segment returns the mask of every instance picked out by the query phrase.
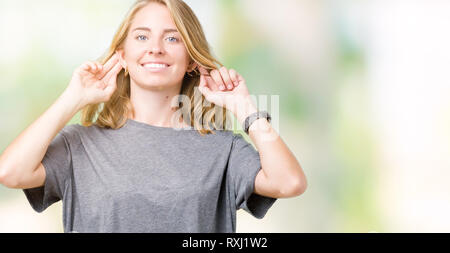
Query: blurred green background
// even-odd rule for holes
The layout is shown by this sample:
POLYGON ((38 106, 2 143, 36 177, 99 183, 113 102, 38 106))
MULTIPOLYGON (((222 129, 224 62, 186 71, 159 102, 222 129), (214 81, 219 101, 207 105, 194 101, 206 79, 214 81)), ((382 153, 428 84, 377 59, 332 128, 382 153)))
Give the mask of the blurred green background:
MULTIPOLYGON (((240 210, 238 214, 236 232, 450 232, 449 182, 450 176, 450 89, 448 71, 450 60, 448 28, 450 24, 450 2, 446 1, 283 0, 278 2, 265 0, 188 0, 189 4, 200 19, 215 55, 229 68, 235 68, 246 79, 250 92, 255 95, 279 95, 279 133, 300 162, 308 178, 309 187, 303 195, 289 199, 279 199, 261 221, 240 210)), ((107 49, 119 24, 134 0, 70 0, 14 1, 0 0, 0 114, 0 148, 1 152, 54 102, 68 84, 74 69, 86 60, 95 60, 107 49)), ((63 232, 61 202, 56 203, 40 214, 34 212, 22 191, 0 186, 0 232, 63 232)), ((78 113, 68 124, 80 123, 78 113)))

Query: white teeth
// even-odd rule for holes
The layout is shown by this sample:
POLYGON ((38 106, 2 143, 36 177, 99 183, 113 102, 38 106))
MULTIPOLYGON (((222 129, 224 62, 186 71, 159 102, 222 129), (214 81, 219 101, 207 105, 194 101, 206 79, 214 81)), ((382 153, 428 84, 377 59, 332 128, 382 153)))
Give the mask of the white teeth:
POLYGON ((169 67, 165 64, 144 64, 143 66, 147 68, 164 68, 169 67))

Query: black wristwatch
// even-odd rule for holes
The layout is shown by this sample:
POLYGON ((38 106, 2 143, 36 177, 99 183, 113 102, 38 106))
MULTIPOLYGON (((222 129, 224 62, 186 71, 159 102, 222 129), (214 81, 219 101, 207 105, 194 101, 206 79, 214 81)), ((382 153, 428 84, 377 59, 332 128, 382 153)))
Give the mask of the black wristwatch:
POLYGON ((250 115, 245 119, 243 128, 246 134, 248 135, 249 133, 249 128, 252 124, 252 123, 258 119, 262 118, 266 118, 270 124, 271 118, 270 114, 266 111, 259 111, 250 115))

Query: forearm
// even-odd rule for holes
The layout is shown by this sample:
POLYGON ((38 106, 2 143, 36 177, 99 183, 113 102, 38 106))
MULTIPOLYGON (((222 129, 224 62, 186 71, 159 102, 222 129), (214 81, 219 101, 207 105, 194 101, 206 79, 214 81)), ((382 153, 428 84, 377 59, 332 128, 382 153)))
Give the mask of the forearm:
MULTIPOLYGON (((289 188, 295 187, 306 188, 306 178, 302 168, 298 161, 276 131, 272 127, 270 123, 264 117, 255 121, 250 125, 249 132, 249 137, 255 145, 260 155, 262 169, 267 177, 277 185, 289 188)), ((250 100, 247 100, 240 102, 239 111, 235 115, 242 126, 247 116, 258 111, 256 106, 250 100)))
POLYGON ((77 112, 81 109, 81 105, 78 99, 73 96, 67 89, 44 113, 21 133, 4 151, 0 157, 0 174, 3 178, 7 177, 10 182, 17 182, 23 176, 33 172, 41 162, 52 140, 57 134, 77 112))

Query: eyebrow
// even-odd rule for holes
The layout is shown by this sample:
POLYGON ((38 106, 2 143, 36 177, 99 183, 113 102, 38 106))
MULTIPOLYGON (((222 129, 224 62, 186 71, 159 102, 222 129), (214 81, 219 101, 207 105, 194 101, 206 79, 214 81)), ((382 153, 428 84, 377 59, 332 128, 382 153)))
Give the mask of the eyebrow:
MULTIPOLYGON (((146 31, 151 32, 151 29, 147 27, 138 27, 134 29, 133 29, 132 33, 133 32, 137 30, 142 30, 146 31)), ((179 31, 176 29, 166 29, 165 28, 164 33, 177 32, 179 31)))

